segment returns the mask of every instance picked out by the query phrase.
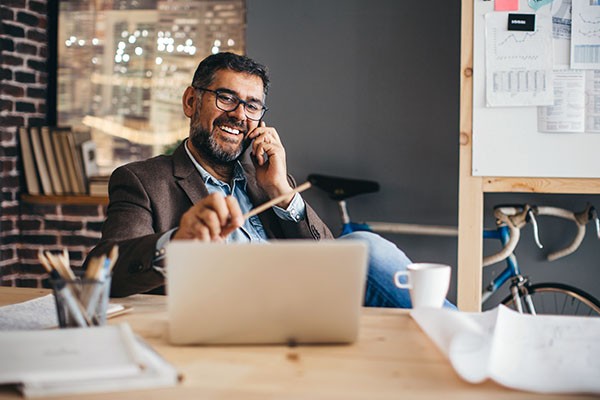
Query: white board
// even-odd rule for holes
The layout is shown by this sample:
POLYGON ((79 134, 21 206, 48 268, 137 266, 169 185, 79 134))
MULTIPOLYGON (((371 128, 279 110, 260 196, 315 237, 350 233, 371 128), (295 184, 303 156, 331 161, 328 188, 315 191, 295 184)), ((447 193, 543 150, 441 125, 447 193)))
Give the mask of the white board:
MULTIPOLYGON (((517 107, 486 107, 485 88, 486 73, 485 66, 485 14, 494 12, 494 1, 474 0, 473 106, 473 154, 472 175, 477 176, 529 177, 586 178, 600 178, 600 133, 550 133, 538 132, 537 123, 537 106, 517 107)), ((529 7, 526 0, 520 0, 519 10, 515 13, 531 13, 536 12, 529 7)), ((568 57, 568 48, 555 49, 555 53, 567 52, 564 56, 568 57)), ((550 12, 549 6, 545 6, 537 12, 550 12)))

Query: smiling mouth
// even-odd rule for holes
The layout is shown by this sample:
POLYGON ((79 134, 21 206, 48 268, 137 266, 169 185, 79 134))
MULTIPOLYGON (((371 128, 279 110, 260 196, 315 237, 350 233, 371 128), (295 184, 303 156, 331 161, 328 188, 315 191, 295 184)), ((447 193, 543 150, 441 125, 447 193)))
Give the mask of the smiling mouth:
POLYGON ((227 126, 223 125, 218 126, 219 129, 227 133, 234 135, 238 135, 243 133, 241 130, 227 126))

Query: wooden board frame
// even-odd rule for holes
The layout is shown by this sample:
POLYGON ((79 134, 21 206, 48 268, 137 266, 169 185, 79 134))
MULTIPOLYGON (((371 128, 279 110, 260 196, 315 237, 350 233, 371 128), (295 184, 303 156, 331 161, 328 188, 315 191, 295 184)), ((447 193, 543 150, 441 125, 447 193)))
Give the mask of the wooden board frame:
POLYGON ((481 304, 483 240, 482 238, 483 226, 484 192, 504 192, 600 194, 600 179, 592 178, 530 178, 484 177, 472 175, 473 101, 473 19, 474 1, 484 0, 462 0, 461 25, 460 131, 459 136, 460 145, 459 178, 459 209, 458 214, 459 228, 458 247, 457 306, 463 311, 481 311, 481 304))

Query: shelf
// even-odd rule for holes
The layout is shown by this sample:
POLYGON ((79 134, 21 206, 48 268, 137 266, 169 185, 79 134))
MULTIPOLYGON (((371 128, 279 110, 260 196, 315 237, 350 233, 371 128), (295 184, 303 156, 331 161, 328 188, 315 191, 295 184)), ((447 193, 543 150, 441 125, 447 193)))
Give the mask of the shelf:
POLYGON ((63 204, 72 205, 108 205, 108 197, 104 196, 75 195, 59 196, 54 195, 52 196, 37 195, 21 194, 21 201, 31 204, 42 204, 65 205, 63 204))

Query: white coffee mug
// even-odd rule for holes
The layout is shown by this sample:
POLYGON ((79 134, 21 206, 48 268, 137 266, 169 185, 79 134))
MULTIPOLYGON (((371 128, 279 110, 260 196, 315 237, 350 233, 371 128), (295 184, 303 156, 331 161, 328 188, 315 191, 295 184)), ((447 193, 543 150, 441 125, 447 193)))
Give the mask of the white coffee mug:
POLYGON ((451 269, 448 265, 432 263, 415 263, 407 265, 407 271, 399 271, 395 273, 394 278, 395 285, 400 289, 410 289, 410 295, 413 308, 424 307, 433 307, 438 308, 442 307, 449 288, 451 269), (401 276, 406 276, 407 283, 400 282, 401 276))

